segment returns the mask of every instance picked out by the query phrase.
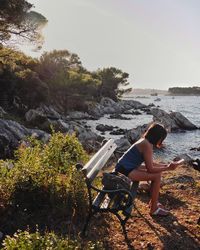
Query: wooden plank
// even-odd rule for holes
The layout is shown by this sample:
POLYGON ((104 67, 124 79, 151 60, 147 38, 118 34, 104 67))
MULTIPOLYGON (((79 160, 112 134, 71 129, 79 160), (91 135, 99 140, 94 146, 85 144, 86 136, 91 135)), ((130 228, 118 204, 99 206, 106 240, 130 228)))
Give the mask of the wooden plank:
POLYGON ((94 164, 92 169, 91 167, 91 170, 87 173, 87 177, 90 182, 92 182, 97 175, 107 162, 108 160, 111 156, 117 147, 118 146, 114 143, 113 143, 104 154, 104 155, 101 156, 101 158, 99 158, 95 165, 94 164))
POLYGON ((102 157, 113 144, 115 145, 117 144, 115 144, 113 139, 110 139, 94 156, 89 160, 83 168, 82 171, 86 174, 88 174, 90 171, 95 165, 102 157))

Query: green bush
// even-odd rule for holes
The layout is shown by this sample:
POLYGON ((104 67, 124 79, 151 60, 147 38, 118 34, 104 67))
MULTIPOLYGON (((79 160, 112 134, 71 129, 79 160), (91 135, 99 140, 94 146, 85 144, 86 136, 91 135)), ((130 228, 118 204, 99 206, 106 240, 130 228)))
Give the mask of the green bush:
POLYGON ((52 137, 47 145, 45 145, 43 153, 44 153, 44 160, 46 165, 47 163, 47 166, 52 167, 58 171, 60 173, 68 173, 72 166, 74 166, 77 162, 81 162, 83 163, 87 161, 88 157, 83 149, 82 145, 80 143, 76 137, 75 134, 69 135, 65 135, 59 132, 57 133, 53 133, 52 137))
POLYGON ((80 241, 76 240, 66 239, 59 237, 54 233, 46 233, 42 236, 37 230, 35 233, 29 233, 29 231, 16 231, 18 232, 13 235, 13 237, 7 236, 3 243, 3 247, 2 250, 60 250, 64 249, 62 250, 83 249, 92 249, 94 250, 103 249, 102 245, 98 242, 94 243, 90 242, 85 243, 85 245, 81 244, 80 241))
POLYGON ((59 231, 66 232, 68 223, 75 224, 79 221, 82 222, 86 215, 87 207, 87 192, 85 182, 83 178, 82 173, 76 170, 75 165, 78 162, 85 162, 88 157, 75 135, 64 135, 60 133, 53 133, 49 142, 45 145, 36 140, 30 140, 20 146, 16 153, 16 158, 14 162, 6 161, 0 161, 0 199, 4 204, 4 215, 2 218, 0 210, 0 220, 4 226, 10 233, 14 233, 18 228, 23 229, 28 225, 33 229, 38 224, 47 228, 55 228, 59 231), (12 220, 13 225, 9 224, 9 220, 12 220))

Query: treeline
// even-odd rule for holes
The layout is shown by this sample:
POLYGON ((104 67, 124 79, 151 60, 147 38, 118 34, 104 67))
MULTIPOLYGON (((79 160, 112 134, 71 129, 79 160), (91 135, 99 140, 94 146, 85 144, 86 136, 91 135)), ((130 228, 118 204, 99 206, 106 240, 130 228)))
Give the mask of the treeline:
POLYGON ((37 12, 32 11, 32 5, 24 0, 0 0, 0 94, 0 105, 4 107, 11 107, 13 103, 23 108, 33 108, 41 103, 53 105, 62 111, 73 110, 86 110, 88 102, 98 101, 102 97, 109 97, 116 101, 124 92, 132 90, 124 87, 128 85, 128 74, 119 69, 112 67, 101 69, 91 72, 84 68, 78 55, 67 50, 55 50, 43 53, 40 58, 36 59, 28 56, 10 46, 14 40, 16 46, 21 38, 30 41, 40 48, 43 38, 41 34, 41 27, 47 23, 47 19, 37 12))
POLYGON ((71 53, 67 50, 55 50, 51 52, 44 52, 38 60, 27 56, 21 52, 3 46, 0 51, 0 105, 5 106, 12 106, 13 101, 14 102, 22 103, 29 108, 37 106, 41 103, 50 104, 55 106, 61 110, 82 110, 86 108, 88 102, 97 101, 102 97, 109 97, 115 100, 128 89, 120 89, 120 86, 124 86, 128 85, 128 74, 123 72, 119 69, 113 67, 101 69, 94 72, 90 72, 83 67, 78 55, 71 53))
POLYGON ((180 94, 187 95, 200 95, 200 87, 195 86, 193 87, 177 87, 169 88, 168 91, 169 93, 173 94, 182 95, 180 94))

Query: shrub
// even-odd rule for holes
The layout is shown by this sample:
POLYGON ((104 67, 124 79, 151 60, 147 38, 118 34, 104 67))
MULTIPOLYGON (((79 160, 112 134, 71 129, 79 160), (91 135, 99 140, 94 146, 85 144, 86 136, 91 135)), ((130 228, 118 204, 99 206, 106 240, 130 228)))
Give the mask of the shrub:
POLYGON ((95 249, 93 250, 103 249, 102 245, 98 242, 94 243, 90 242, 90 241, 84 244, 86 245, 81 244, 80 241, 76 240, 72 240, 67 238, 66 239, 59 237, 54 233, 46 233, 42 236, 39 232, 38 230, 34 233, 29 233, 29 231, 23 231, 23 232, 18 230, 13 236, 14 237, 7 236, 3 243, 3 247, 2 250, 50 250, 79 249, 95 249))
POLYGON ((83 163, 87 161, 88 157, 85 152, 82 146, 76 137, 75 134, 70 135, 68 134, 65 135, 59 132, 57 133, 53 133, 53 134, 49 142, 44 148, 44 161, 47 166, 55 168, 59 173, 68 173, 72 166, 74 166, 77 162, 81 162, 83 163))
POLYGON ((26 144, 22 144, 16 152, 16 160, 12 162, 6 161, 0 161, 0 198, 4 203, 4 216, 0 215, 1 226, 5 228, 8 232, 13 233, 19 228, 24 229, 28 224, 33 230, 36 223, 45 228, 54 228, 61 232, 66 232, 67 228, 67 223, 75 223, 84 219, 87 207, 87 193, 85 183, 82 174, 75 169, 75 163, 80 162, 84 162, 88 157, 75 135, 64 135, 60 133, 53 133, 52 137, 47 145, 43 145, 42 143, 36 140, 29 140, 26 144), (12 220, 12 224, 9 224, 9 220, 12 220), (9 167, 11 163, 13 167, 9 167))

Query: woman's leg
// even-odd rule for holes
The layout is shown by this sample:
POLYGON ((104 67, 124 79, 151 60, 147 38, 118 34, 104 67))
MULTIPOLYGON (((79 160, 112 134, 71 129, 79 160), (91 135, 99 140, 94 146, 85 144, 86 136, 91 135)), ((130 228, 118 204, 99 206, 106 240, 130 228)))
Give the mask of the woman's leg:
POLYGON ((161 173, 149 173, 145 171, 141 171, 141 170, 136 169, 132 171, 131 171, 128 176, 132 181, 150 181, 152 182, 151 189, 151 199, 150 206, 151 204, 150 210, 151 215, 157 208, 157 206, 159 195, 160 185, 161 177, 161 173))

